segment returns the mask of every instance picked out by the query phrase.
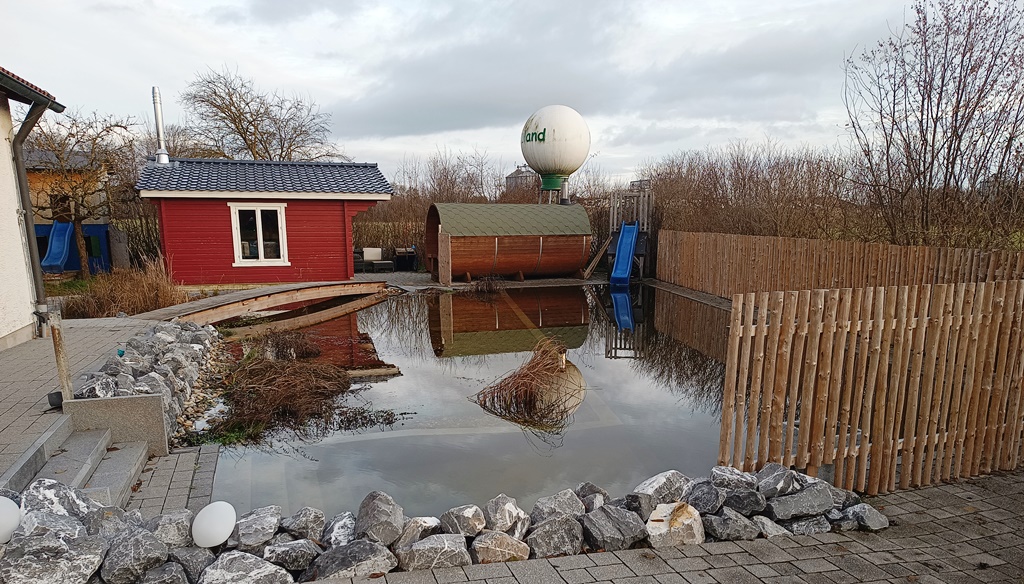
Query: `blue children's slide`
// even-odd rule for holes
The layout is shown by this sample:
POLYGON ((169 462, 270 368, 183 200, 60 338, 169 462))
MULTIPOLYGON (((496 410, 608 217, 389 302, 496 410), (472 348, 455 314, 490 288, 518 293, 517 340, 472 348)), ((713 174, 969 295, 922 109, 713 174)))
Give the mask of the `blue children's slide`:
POLYGON ((634 330, 633 311, 631 296, 628 287, 624 288, 611 288, 611 296, 613 304, 613 311, 616 324, 619 330, 634 330))
POLYGON ((620 230, 613 267, 609 280, 612 287, 628 286, 630 278, 636 243, 639 231, 638 222, 630 223, 623 222, 620 230))
POLYGON ((49 273, 59 273, 64 271, 64 266, 67 261, 69 253, 71 240, 73 235, 73 224, 69 222, 68 223, 55 221, 50 232, 46 254, 41 263, 43 271, 49 273))

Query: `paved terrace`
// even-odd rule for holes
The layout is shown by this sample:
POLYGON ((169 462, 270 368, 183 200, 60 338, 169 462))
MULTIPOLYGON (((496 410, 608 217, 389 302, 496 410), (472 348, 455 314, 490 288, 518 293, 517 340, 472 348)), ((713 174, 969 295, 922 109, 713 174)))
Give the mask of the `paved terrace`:
MULTIPOLYGON (((48 338, 40 338, 0 351, 0 475, 4 474, 61 416, 60 409, 50 410, 46 394, 59 389, 52 340, 48 338)), ((70 369, 74 381, 81 373, 97 370, 108 357, 113 354, 118 346, 154 323, 134 318, 64 319, 63 324, 70 369)))

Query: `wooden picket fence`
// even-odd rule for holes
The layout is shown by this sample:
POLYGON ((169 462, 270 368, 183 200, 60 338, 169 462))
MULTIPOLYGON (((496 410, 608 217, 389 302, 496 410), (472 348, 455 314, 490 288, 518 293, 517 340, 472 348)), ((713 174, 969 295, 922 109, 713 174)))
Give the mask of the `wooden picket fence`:
POLYGON ((770 460, 816 473, 822 465, 834 465, 836 485, 872 494, 1017 467, 1022 454, 1024 353, 1024 281, 1010 281, 748 293, 734 295, 727 351, 719 462, 754 471, 770 460))
POLYGON ((734 294, 772 290, 797 290, 938 284, 1024 279, 1024 253, 1019 252, 918 246, 899 246, 877 243, 752 236, 712 233, 695 233, 661 230, 658 235, 657 256, 657 278, 662 281, 728 298, 734 294))

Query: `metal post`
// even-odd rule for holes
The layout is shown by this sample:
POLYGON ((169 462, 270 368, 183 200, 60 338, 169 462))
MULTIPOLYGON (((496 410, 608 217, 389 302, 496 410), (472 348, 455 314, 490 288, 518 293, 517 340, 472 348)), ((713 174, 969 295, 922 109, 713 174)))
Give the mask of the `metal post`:
POLYGON ((60 305, 52 307, 47 313, 48 319, 48 324, 53 344, 56 364, 63 399, 69 401, 73 399, 73 390, 71 377, 63 334, 60 305))

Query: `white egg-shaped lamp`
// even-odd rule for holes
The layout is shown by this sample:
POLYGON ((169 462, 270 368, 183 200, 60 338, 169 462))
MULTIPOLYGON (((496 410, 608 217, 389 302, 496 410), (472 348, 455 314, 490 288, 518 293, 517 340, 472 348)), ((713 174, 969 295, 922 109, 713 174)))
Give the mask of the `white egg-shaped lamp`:
POLYGON ((542 190, 560 190, 565 179, 583 165, 589 153, 591 138, 589 128, 581 115, 573 108, 563 105, 552 105, 541 108, 529 117, 524 126, 521 138, 521 150, 528 165, 542 177, 542 190))
POLYGON ((22 513, 20 508, 17 503, 5 497, 0 497, 0 544, 5 544, 9 542, 14 532, 20 524, 22 517, 22 513))
POLYGON ((196 514, 192 526, 192 536, 196 546, 206 548, 211 548, 226 542, 234 529, 237 517, 235 509, 230 503, 223 501, 216 501, 207 505, 196 514))

